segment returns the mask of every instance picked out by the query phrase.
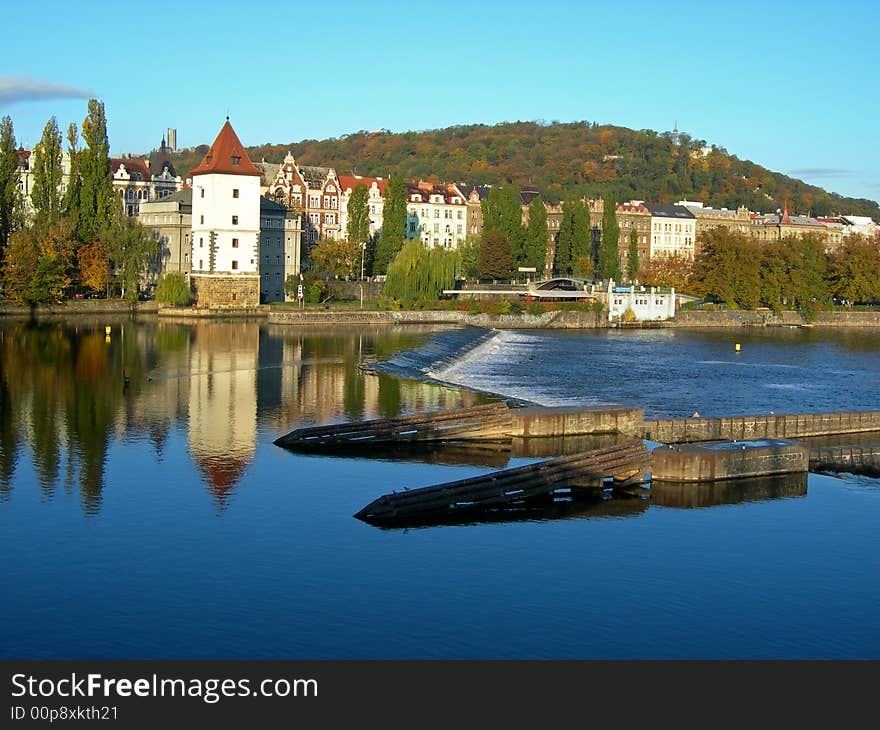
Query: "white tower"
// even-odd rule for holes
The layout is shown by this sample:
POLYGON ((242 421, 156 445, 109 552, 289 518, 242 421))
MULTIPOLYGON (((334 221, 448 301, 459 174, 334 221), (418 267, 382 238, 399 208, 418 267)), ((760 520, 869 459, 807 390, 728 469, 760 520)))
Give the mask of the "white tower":
POLYGON ((254 306, 259 303, 260 172, 249 158, 228 119, 200 164, 191 172, 193 192, 192 215, 192 277, 199 307, 254 306))

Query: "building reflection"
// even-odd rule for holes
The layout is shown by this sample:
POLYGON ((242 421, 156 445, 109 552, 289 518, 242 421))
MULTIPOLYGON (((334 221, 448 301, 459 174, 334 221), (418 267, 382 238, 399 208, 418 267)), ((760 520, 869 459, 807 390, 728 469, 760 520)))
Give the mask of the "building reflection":
POLYGON ((259 346, 259 324, 245 322, 200 324, 194 327, 189 363, 190 372, 188 443, 191 455, 219 509, 226 508, 232 491, 253 459, 256 450, 257 394, 257 370, 259 346))
MULTIPOLYGON (((359 367, 362 361, 421 346, 434 330, 427 328, 375 326, 325 329, 269 326, 256 322, 173 322, 101 317, 69 324, 4 323, 0 328, 0 499, 11 498, 16 475, 30 458, 42 499, 50 502, 58 489, 78 490, 85 514, 96 514, 101 508, 106 476, 106 462, 112 445, 146 444, 160 461, 174 433, 184 433, 190 458, 219 511, 225 509, 254 459, 261 436, 267 444, 289 430, 303 426, 471 406, 486 401, 476 394, 426 382, 401 380, 386 374, 366 373, 359 367)), ((500 465, 507 455, 494 453, 489 460, 500 465)), ((454 460, 469 460, 468 454, 458 454, 454 460)))

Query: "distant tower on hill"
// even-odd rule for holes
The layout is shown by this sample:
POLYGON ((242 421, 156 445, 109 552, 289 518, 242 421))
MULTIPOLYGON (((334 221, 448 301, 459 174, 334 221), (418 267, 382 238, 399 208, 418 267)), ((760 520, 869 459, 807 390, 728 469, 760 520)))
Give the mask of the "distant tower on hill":
POLYGON ((176 129, 172 128, 167 128, 166 141, 166 145, 169 151, 176 152, 178 148, 177 149, 176 133, 176 129))
POLYGON ((680 135, 679 131, 677 127, 677 119, 674 123, 674 128, 672 132, 672 140, 675 145, 679 145, 680 141, 680 135))

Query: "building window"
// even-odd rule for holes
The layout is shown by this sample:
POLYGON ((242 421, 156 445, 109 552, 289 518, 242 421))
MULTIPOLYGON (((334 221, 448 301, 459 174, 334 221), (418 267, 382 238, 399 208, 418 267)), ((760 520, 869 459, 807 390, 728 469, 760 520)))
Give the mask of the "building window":
POLYGON ((235 198, 239 198, 239 189, 233 189, 232 192, 232 197, 235 198))
POLYGON ((232 241, 232 246, 233 248, 237 248, 239 245, 239 241, 237 238, 233 238, 232 241))
POLYGON ((203 238, 200 237, 199 242, 199 247, 203 247, 203 238))
POLYGON ((238 156, 232 156, 231 158, 231 162, 233 166, 238 166, 240 163, 240 159, 242 159, 238 156))
POLYGON ((200 259, 199 262, 199 269, 202 270, 203 270, 203 260, 200 259))
POLYGON ((234 215, 232 217, 232 225, 238 225, 238 216, 234 215))
POLYGON ((233 270, 237 270, 238 268, 238 262, 237 260, 233 260, 231 263, 231 267, 233 270))
POLYGON ((203 198, 205 197, 205 192, 204 188, 200 188, 200 197, 203 198))
POLYGON ((204 224, 204 215, 201 215, 200 218, 200 224, 204 224))

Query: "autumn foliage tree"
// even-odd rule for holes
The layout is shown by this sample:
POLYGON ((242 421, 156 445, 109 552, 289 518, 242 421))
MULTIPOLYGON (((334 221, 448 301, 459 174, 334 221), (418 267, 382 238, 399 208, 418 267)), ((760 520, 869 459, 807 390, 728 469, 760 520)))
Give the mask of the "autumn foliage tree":
POLYGON ((339 278, 353 277, 360 267, 361 246, 356 242, 351 240, 335 239, 319 239, 310 253, 312 268, 316 273, 320 273, 339 278))
POLYGON ((106 290, 110 280, 109 253, 104 240, 97 238, 90 243, 80 245, 77 252, 77 257, 80 273, 81 281, 84 286, 96 292, 102 292, 106 290))
POLYGON ((3 274, 4 294, 15 303, 27 305, 54 303, 61 301, 65 290, 70 284, 70 273, 73 262, 73 242, 69 225, 64 222, 60 222, 39 233, 34 229, 28 229, 14 233, 9 240, 4 261, 3 274))

